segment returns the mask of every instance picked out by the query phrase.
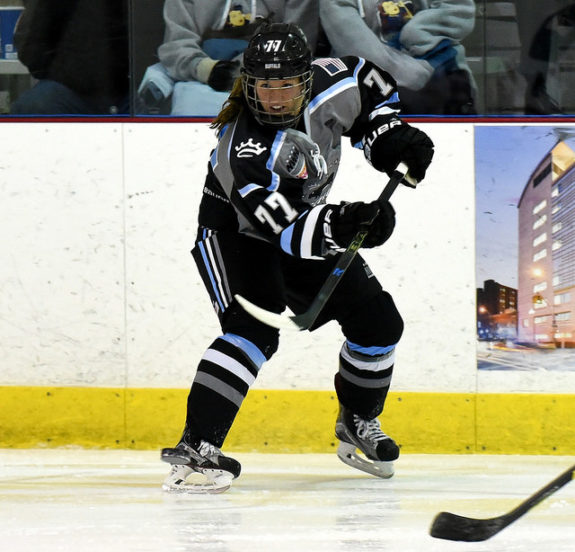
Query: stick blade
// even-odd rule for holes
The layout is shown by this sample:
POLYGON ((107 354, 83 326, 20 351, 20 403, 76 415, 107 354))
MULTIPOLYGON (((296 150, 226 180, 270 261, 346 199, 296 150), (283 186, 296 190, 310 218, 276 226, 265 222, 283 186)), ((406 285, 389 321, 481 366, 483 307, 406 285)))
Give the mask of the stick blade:
POLYGON ((505 518, 501 517, 488 519, 476 519, 461 516, 447 512, 440 512, 433 521, 430 530, 430 535, 436 538, 455 541, 474 542, 487 540, 502 529, 507 525, 505 518))
POLYGON ((246 312, 262 322, 272 327, 294 331, 300 331, 308 328, 303 321, 300 321, 300 317, 277 314, 266 310, 254 304, 240 295, 236 294, 234 297, 246 312))

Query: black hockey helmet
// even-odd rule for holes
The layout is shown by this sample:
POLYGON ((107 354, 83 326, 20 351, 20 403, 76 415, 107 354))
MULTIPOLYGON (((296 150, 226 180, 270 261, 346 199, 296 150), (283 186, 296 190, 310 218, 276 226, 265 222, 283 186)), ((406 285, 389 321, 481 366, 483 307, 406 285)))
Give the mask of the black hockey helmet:
POLYGON ((248 105, 255 118, 263 125, 283 128, 294 126, 301 116, 310 99, 311 89, 311 66, 312 56, 305 35, 297 25, 284 23, 264 23, 250 41, 243 55, 242 74, 243 91, 248 105), (294 103, 294 109, 291 113, 275 114, 264 110, 256 92, 256 85, 259 80, 284 80, 298 78, 301 84, 301 90, 294 103))

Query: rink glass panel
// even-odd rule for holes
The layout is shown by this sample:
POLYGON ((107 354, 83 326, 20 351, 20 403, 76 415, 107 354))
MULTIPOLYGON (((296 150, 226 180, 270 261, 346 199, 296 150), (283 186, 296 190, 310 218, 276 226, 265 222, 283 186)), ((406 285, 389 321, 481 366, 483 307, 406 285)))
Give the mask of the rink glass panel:
MULTIPOLYGON (((479 116, 575 114, 575 55, 575 9, 569 0, 555 0, 547 2, 524 0, 501 2, 477 0, 474 29, 462 42, 466 50, 466 59, 472 71, 477 87, 476 105, 479 116)), ((170 99, 160 102, 152 109, 144 108, 138 91, 147 68, 159 62, 157 50, 163 41, 164 25, 162 12, 164 0, 128 0, 129 17, 126 25, 129 35, 129 54, 117 53, 129 56, 130 116, 170 116, 170 99)), ((10 41, 14 23, 7 12, 23 7, 23 0, 0 0, 0 17, 4 45, 0 54, 0 114, 9 115, 11 102, 35 83, 27 68, 18 61, 16 52, 10 41)), ((102 79, 111 78, 103 72, 102 79)), ((198 113, 189 113, 194 118, 198 113)))

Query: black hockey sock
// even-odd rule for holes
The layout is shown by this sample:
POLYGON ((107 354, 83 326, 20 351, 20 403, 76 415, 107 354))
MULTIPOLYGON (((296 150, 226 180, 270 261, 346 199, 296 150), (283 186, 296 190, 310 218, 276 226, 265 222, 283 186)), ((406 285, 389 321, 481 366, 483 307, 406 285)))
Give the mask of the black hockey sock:
POLYGON ((377 417, 383 410, 385 402, 390 386, 394 363, 394 348, 382 355, 372 356, 363 354, 349 349, 345 342, 340 353, 340 360, 339 371, 335 377, 335 387, 340 403, 355 414, 365 419, 372 419, 377 417))
POLYGON ((266 357, 250 342, 238 336, 227 334, 216 339, 204 354, 198 366, 197 372, 188 397, 187 416, 186 424, 190 432, 200 438, 210 442, 217 447, 221 447, 251 384, 255 381, 260 367, 266 357))

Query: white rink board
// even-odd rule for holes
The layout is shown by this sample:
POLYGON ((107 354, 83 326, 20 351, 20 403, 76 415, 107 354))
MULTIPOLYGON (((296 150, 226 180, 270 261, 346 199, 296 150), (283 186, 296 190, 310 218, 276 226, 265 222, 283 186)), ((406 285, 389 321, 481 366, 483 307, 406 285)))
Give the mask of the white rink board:
MULTIPOLYGON (((2 245, 0 323, 0 343, 3 359, 0 385, 51 385, 188 388, 202 352, 221 332, 189 252, 194 242, 197 209, 209 154, 215 139, 207 124, 161 123, 5 123, 0 128, 4 146, 0 180, 2 245)), ((394 297, 407 325, 398 351, 393 390, 471 392, 476 390, 474 199, 473 124, 418 124, 436 143, 436 157, 426 179, 417 190, 399 189, 392 199, 399 218, 395 234, 383 248, 364 253, 375 273, 394 297)), ((342 339, 334 323, 315 333, 283 334, 279 352, 263 369, 255 387, 266 389, 331 389, 342 339)), ((360 151, 353 150, 346 140, 341 167, 330 201, 376 198, 387 179, 368 165, 360 151)))
POLYGON ((84 385, 125 386, 124 293, 123 232, 124 212, 122 129, 119 125, 91 124, 4 124, 0 125, 2 156, 0 164, 0 317, 0 347, 2 362, 0 385, 84 385))

